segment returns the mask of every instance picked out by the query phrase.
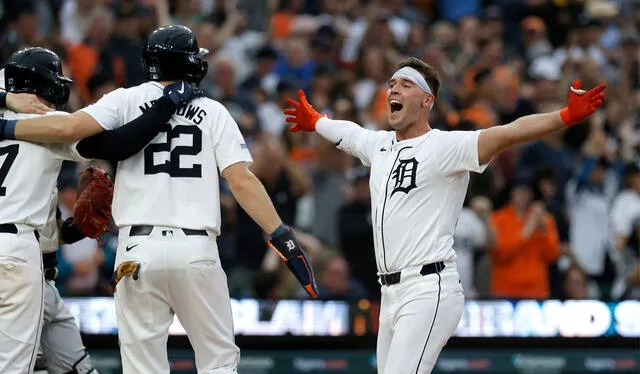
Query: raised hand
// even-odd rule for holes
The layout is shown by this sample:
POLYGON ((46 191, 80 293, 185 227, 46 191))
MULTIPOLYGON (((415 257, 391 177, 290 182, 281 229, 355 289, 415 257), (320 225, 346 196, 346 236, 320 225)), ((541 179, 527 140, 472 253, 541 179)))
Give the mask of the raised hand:
POLYGON ((291 132, 304 131, 312 132, 315 131, 315 125, 318 119, 322 117, 308 102, 304 93, 301 89, 297 93, 299 102, 289 98, 288 97, 287 102, 292 108, 286 109, 283 111, 286 116, 286 122, 294 125, 289 129, 291 132))
POLYGON ((565 125, 570 126, 581 122, 594 113, 596 109, 602 106, 605 95, 604 91, 607 85, 602 84, 588 91, 581 90, 581 80, 575 80, 570 88, 567 107, 561 110, 560 114, 561 118, 565 125))

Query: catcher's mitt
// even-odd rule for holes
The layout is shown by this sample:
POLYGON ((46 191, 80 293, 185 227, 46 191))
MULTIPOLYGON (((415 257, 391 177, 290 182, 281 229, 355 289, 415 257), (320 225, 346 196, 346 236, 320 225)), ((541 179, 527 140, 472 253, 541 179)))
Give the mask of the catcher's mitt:
POLYGON ((80 174, 80 180, 78 188, 78 198, 73 208, 74 224, 86 237, 97 238, 102 234, 108 231, 108 227, 111 220, 111 208, 114 188, 112 180, 108 174, 103 170, 97 167, 91 166, 80 174))

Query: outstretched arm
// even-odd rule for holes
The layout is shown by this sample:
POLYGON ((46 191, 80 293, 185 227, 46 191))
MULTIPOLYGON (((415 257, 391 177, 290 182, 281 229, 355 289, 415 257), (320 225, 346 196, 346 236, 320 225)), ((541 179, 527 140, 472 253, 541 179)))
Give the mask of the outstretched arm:
POLYGON ((5 139, 15 139, 43 143, 72 143, 89 136, 94 135, 104 130, 93 117, 83 111, 78 111, 70 115, 56 115, 44 116, 20 120, 0 120, 0 140, 5 139))
POLYGON ((581 122, 595 112, 595 110, 603 104, 605 84, 601 85, 589 91, 580 90, 581 82, 576 80, 570 90, 567 107, 559 111, 531 115, 522 117, 506 125, 492 127, 481 132, 478 141, 478 154, 480 163, 486 163, 494 156, 511 146, 541 138, 566 126, 570 126, 581 122))
POLYGON ((361 159, 365 165, 370 165, 370 150, 375 148, 374 146, 377 140, 376 136, 377 132, 364 129, 354 122, 342 120, 333 120, 321 115, 309 104, 303 91, 299 89, 298 94, 298 101, 291 99, 287 99, 287 103, 292 107, 283 111, 287 116, 286 121, 293 125, 289 130, 293 132, 301 131, 316 132, 334 144, 340 149, 352 155, 361 159))

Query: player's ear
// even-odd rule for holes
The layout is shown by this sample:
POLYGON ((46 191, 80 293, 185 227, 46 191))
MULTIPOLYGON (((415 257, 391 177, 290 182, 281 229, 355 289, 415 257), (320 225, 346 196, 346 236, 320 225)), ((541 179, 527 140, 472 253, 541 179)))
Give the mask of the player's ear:
POLYGON ((426 94, 424 98, 421 106, 427 108, 429 107, 433 99, 433 96, 428 94, 426 94))

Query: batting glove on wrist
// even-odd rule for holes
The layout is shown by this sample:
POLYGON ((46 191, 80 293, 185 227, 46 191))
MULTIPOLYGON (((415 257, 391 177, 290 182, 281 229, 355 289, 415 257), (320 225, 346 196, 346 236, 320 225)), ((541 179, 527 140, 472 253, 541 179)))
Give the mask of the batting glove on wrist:
POLYGON ((310 132, 315 131, 316 122, 323 116, 315 110, 307 100, 303 90, 298 90, 298 98, 299 102, 289 98, 287 100, 287 104, 293 108, 284 109, 284 114, 287 115, 286 122, 294 125, 290 129, 291 132, 296 132, 301 130, 310 132))
POLYGON ((204 96, 204 92, 202 90, 195 88, 188 83, 183 81, 175 83, 165 86, 163 91, 163 95, 171 100, 175 104, 178 109, 188 103, 195 98, 204 96))
POLYGON ((593 114, 597 108, 603 105, 603 100, 605 96, 604 90, 606 85, 602 84, 588 91, 581 90, 581 80, 575 80, 570 88, 567 107, 566 107, 560 111, 561 118, 565 125, 570 126, 581 122, 593 114))
POLYGON ((287 230, 287 232, 276 237, 272 237, 269 244, 283 260, 289 269, 294 275, 309 295, 313 298, 317 298, 318 294, 316 282, 311 263, 306 253, 300 246, 291 230, 287 230))

